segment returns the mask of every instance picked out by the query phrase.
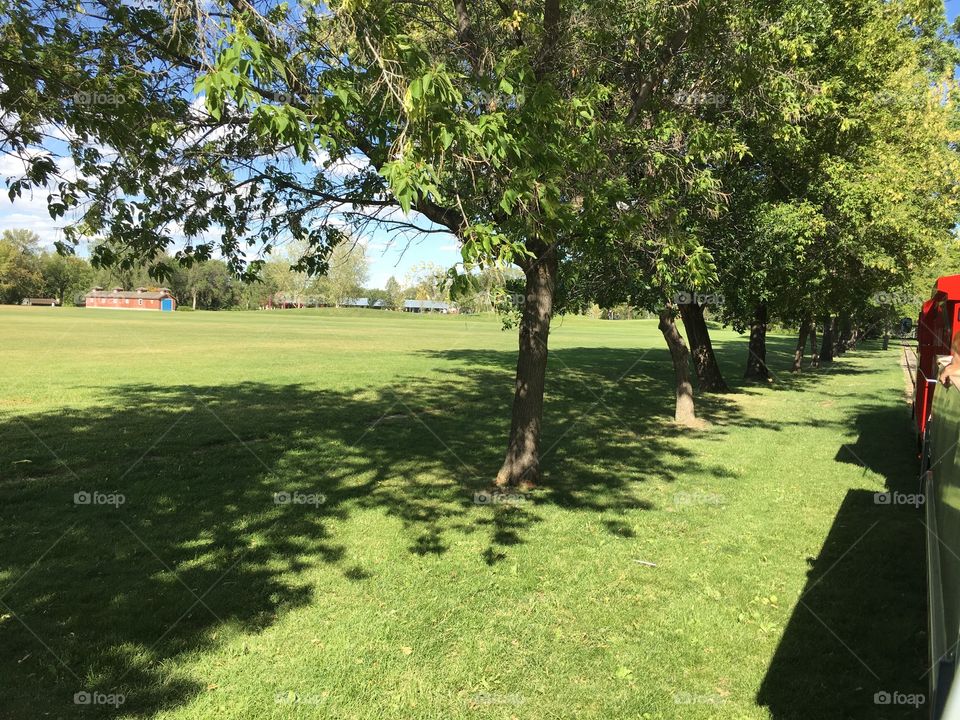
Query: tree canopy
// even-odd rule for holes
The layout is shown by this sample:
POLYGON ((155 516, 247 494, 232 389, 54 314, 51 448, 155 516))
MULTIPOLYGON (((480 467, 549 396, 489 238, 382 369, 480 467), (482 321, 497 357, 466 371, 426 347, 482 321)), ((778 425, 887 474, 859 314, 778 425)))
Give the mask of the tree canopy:
POLYGON ((520 296, 511 306, 519 327, 519 348, 510 436, 499 483, 537 483, 548 339, 553 314, 593 303, 630 305, 657 313, 677 371, 677 420, 694 418, 687 349, 674 321, 682 313, 701 389, 723 389, 710 347, 702 296, 724 299, 711 310, 738 329, 751 329, 748 374, 765 375, 765 331, 770 319, 799 324, 863 309, 871 292, 902 286, 951 238, 957 221, 954 69, 958 55, 940 3, 929 0, 697 0, 583 1, 340 0, 324 4, 225 0, 130 5, 109 0, 37 0, 8 7, 0 20, 0 104, 7 112, 0 148, 23 159, 24 173, 10 182, 10 197, 46 191, 52 217, 73 217, 58 248, 67 253, 85 235, 111 238, 93 248, 93 264, 128 270, 144 266, 159 279, 219 256, 231 275, 278 287, 270 255, 286 246, 292 294, 303 294, 316 273, 328 275, 320 284, 337 304, 364 286, 363 264, 345 250, 373 227, 400 243, 441 233, 458 239, 462 261, 445 275, 450 291, 464 298, 496 276, 500 293, 520 296), (510 265, 524 273, 519 284, 508 279, 510 265))

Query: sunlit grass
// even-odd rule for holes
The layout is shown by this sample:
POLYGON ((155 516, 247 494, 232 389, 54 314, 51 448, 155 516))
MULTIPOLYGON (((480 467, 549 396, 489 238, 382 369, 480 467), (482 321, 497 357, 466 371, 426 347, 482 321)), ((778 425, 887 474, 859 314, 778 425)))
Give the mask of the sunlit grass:
MULTIPOLYGON (((771 360, 778 382, 701 402, 706 429, 688 434, 672 426, 669 358, 654 323, 559 319, 553 332, 544 439, 546 483, 513 504, 475 505, 497 469, 508 425, 516 340, 495 318, 382 314, 375 311, 145 314, 41 308, 1 308, 0 330, 0 718, 87 717, 98 710, 73 704, 76 691, 124 694, 124 705, 98 709, 106 716, 171 718, 909 718, 913 709, 876 707, 876 691, 923 692, 923 564, 919 517, 909 509, 873 505, 873 491, 914 485, 912 443, 896 351, 858 350, 822 371, 788 377, 790 338, 771 339, 771 360), (123 494, 118 506, 74 504, 79 491, 123 494), (275 492, 313 500, 276 505, 275 492)), ((730 331, 714 333, 728 379, 741 375, 745 342, 730 331)))

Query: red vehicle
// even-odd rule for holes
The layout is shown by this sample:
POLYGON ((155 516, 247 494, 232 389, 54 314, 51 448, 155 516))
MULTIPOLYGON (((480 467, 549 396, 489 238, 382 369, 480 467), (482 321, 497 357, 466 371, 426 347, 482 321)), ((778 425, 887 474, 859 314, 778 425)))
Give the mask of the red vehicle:
POLYGON ((918 359, 914 404, 914 417, 921 447, 926 436, 931 415, 933 394, 939 373, 938 356, 950 355, 954 336, 960 333, 960 275, 939 277, 934 287, 932 297, 923 304, 917 325, 918 359))
POLYGON ((960 720, 960 685, 957 674, 957 639, 960 635, 960 376, 954 375, 949 383, 938 383, 939 357, 950 356, 954 341, 960 333, 960 275, 939 277, 930 299, 923 304, 917 329, 918 345, 914 415, 921 451, 922 501, 927 551, 927 576, 928 634, 930 669, 927 702, 932 720, 960 720))

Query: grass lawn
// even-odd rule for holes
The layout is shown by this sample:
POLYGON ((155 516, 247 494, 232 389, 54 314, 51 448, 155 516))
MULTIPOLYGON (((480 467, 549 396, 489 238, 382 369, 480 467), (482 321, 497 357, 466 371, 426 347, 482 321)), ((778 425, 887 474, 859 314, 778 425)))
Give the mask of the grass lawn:
MULTIPOLYGON (((559 319, 552 334, 544 444, 546 483, 512 504, 474 504, 498 468, 509 422, 516 340, 495 318, 382 314, 371 311, 141 314, 92 310, 4 307, 0 309, 0 718, 11 718, 478 718, 776 718, 819 719, 924 717, 925 708, 874 705, 875 692, 925 692, 925 594, 921 515, 915 509, 874 504, 875 491, 916 492, 917 472, 897 348, 862 347, 825 369, 789 377, 791 338, 770 338, 770 358, 779 382, 707 399, 698 408, 710 425, 693 433, 673 428, 670 359, 654 322, 559 319), (83 692, 124 695, 123 705, 76 705, 73 694, 83 692), (112 504, 75 504, 80 491, 112 504), (274 493, 289 493, 300 501, 277 505, 274 493)), ((741 375, 746 342, 731 331, 715 331, 716 346, 729 381, 741 375)))

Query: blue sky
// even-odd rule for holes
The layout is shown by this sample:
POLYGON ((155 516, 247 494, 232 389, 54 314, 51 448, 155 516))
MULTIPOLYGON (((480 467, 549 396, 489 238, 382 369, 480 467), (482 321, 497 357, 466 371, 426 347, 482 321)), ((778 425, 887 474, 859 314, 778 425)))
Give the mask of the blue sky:
MULTIPOLYGON (((416 266, 430 261, 445 268, 452 266, 461 259, 456 239, 452 236, 433 233, 412 239, 400 237, 382 230, 372 230, 364 238, 370 265, 369 287, 384 287, 389 277, 394 276, 403 284, 407 273, 416 266)), ((34 191, 11 203, 5 191, 0 196, 0 232, 6 229, 25 228, 33 231, 39 236, 47 249, 52 249, 54 241, 62 238, 63 219, 56 221, 51 219, 47 210, 45 191, 34 191)), ((10 157, 0 156, 0 179, 21 175, 23 171, 22 162, 10 157)), ((69 175, 71 162, 60 162, 60 169, 69 175)), ((82 256, 87 256, 86 248, 80 247, 77 252, 82 256)), ((418 223, 427 227, 429 222, 418 223)))
MULTIPOLYGON (((368 286, 382 288, 392 274, 402 283, 408 271, 415 266, 428 261, 446 267, 452 266, 461 258, 455 239, 451 236, 432 234, 411 242, 397 241, 391 242, 385 233, 373 232, 366 238, 370 265, 370 277, 368 286)), ((39 235, 47 247, 52 248, 52 243, 60 237, 62 224, 51 220, 46 211, 46 192, 36 192, 31 196, 26 196, 11 204, 4 191, 0 200, 0 231, 13 228, 28 228, 39 235)), ((9 158, 0 157, 0 178, 21 174, 20 166, 9 158)), ((946 0, 947 15, 951 21, 960 15, 960 0, 946 0)))
MULTIPOLYGON (((402 285, 408 269, 428 261, 440 265, 446 269, 462 260, 457 239, 451 235, 430 234, 408 242, 401 239, 392 239, 385 233, 373 232, 367 240, 367 255, 370 260, 370 277, 369 286, 383 288, 388 278, 393 274, 402 285)), ((424 220, 423 225, 430 225, 424 220)))

